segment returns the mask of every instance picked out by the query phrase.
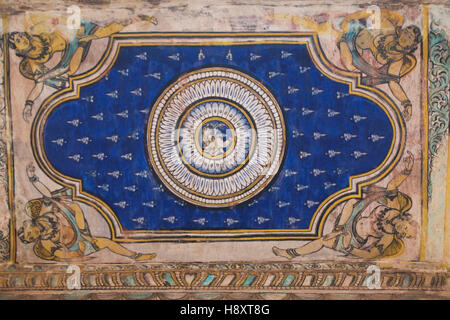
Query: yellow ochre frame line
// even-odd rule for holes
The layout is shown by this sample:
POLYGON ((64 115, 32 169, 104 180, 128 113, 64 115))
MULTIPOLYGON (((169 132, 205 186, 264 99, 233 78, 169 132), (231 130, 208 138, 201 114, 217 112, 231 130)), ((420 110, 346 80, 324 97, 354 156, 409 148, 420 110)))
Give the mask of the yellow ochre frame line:
POLYGON ((422 12, 422 18, 423 40, 422 44, 423 52, 422 62, 421 60, 423 81, 422 88, 422 109, 423 125, 422 130, 423 132, 422 137, 424 137, 422 151, 422 176, 421 180, 422 186, 422 199, 421 204, 422 208, 421 213, 421 229, 420 242, 419 261, 425 261, 426 255, 427 230, 428 228, 428 131, 429 127, 428 118, 428 48, 429 19, 428 6, 424 5, 422 12))
MULTIPOLYGON (((124 242, 179 241, 184 238, 153 238, 139 239, 117 238, 115 229, 110 216, 103 211, 96 203, 79 197, 75 194, 76 186, 60 180, 47 169, 46 165, 52 170, 64 178, 79 184, 80 194, 95 200, 106 208, 113 216, 122 234, 130 234, 151 232, 155 234, 166 233, 188 233, 192 234, 199 233, 236 233, 249 232, 253 233, 270 232, 287 232, 291 233, 311 231, 317 215, 324 205, 333 197, 353 189, 353 179, 372 174, 382 167, 391 155, 397 134, 400 134, 398 153, 390 165, 379 175, 372 180, 360 183, 355 194, 346 195, 332 203, 322 217, 319 223, 317 236, 292 236, 286 235, 274 237, 266 236, 252 236, 240 238, 205 238, 186 237, 186 241, 226 240, 230 241, 243 240, 280 240, 285 238, 294 239, 315 239, 320 237, 328 214, 338 205, 348 199, 361 197, 362 187, 377 182, 386 176, 398 162, 403 152, 405 141, 405 130, 404 123, 398 109, 391 99, 381 90, 361 84, 361 78, 360 74, 346 71, 331 65, 325 57, 319 44, 317 33, 305 32, 294 33, 185 33, 162 33, 116 34, 111 36, 108 46, 100 62, 89 72, 71 78, 69 87, 52 95, 45 100, 39 109, 32 124, 31 139, 33 154, 41 169, 56 182, 73 190, 73 200, 80 201, 94 207, 100 212, 107 222, 111 232, 112 240, 124 242), (224 230, 140 230, 132 231, 123 229, 113 210, 101 200, 83 191, 81 180, 62 175, 52 167, 43 153, 43 160, 39 157, 36 144, 37 143, 36 134, 38 121, 42 116, 43 111, 48 104, 63 94, 74 90, 73 81, 82 79, 98 71, 103 65, 111 52, 115 38, 148 37, 169 37, 167 36, 190 37, 202 37, 206 36, 225 37, 259 36, 264 37, 279 37, 310 36, 322 63, 331 71, 356 80, 356 88, 361 88, 373 92, 391 106, 398 117, 401 131, 397 133, 391 117, 384 106, 377 100, 363 93, 352 90, 353 81, 347 81, 336 78, 322 70, 313 57, 308 41, 294 41, 282 40, 223 42, 224 41, 206 42, 166 43, 168 42, 154 43, 119 43, 114 59, 101 75, 85 83, 76 86, 76 95, 62 99, 45 112, 44 117, 48 115, 53 109, 63 102, 79 98, 81 88, 99 80, 112 68, 122 46, 186 45, 238 45, 267 43, 272 44, 301 44, 306 45, 312 61, 322 74, 333 80, 349 85, 349 93, 364 97, 376 103, 387 115, 394 130, 391 146, 387 156, 377 168, 363 174, 349 177, 349 186, 328 197, 321 203, 312 217, 309 229, 262 229, 254 230, 250 229, 224 230)), ((45 123, 45 119, 40 124, 45 123)))

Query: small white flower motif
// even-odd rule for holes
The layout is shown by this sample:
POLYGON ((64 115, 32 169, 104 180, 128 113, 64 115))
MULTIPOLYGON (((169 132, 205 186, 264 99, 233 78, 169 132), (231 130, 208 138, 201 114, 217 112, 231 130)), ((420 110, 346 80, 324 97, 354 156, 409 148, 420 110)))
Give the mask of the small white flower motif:
POLYGON ((52 140, 52 143, 54 143, 59 146, 63 146, 63 144, 68 143, 62 138, 58 138, 60 139, 52 140))
POLYGON ((142 205, 150 208, 154 208, 156 205, 157 204, 153 201, 149 201, 151 202, 146 202, 142 203, 142 205))
POLYGON ((225 223, 229 226, 233 225, 234 224, 240 222, 237 220, 235 220, 231 218, 227 218, 225 221, 225 223))
POLYGON ((255 200, 253 201, 247 205, 250 207, 253 206, 258 203, 258 200, 255 200))
POLYGON ((288 219, 289 224, 292 225, 296 223, 301 221, 301 220, 300 218, 290 217, 288 219))
POLYGON ((268 72, 268 76, 269 78, 273 78, 279 76, 284 75, 284 73, 278 72, 268 72))
POLYGON ((110 136, 106 137, 106 139, 112 141, 112 142, 117 143, 118 141, 118 137, 119 139, 118 135, 112 135, 114 136, 110 136))
POLYGON ((290 202, 288 202, 278 201, 277 204, 278 207, 281 208, 288 206, 290 206, 290 202))
POLYGON ((75 127, 77 127, 81 124, 83 123, 78 119, 73 119, 75 120, 67 121, 67 123, 73 125, 75 127))
POLYGON ((121 175, 122 177, 122 173, 121 172, 116 170, 117 171, 109 172, 106 174, 113 177, 116 179, 118 179, 121 175))
POLYGON ((342 175, 344 173, 348 171, 347 169, 343 168, 338 168, 333 171, 333 172, 338 175, 342 175))
POLYGON ((324 189, 326 189, 326 190, 334 186, 336 186, 336 183, 326 182, 324 182, 324 189))
POLYGON ((87 172, 88 175, 94 178, 98 177, 96 176, 100 176, 100 175, 96 170, 92 170, 94 171, 87 172))
POLYGON ((151 77, 156 79, 159 80, 161 79, 161 73, 150 73, 152 74, 148 74, 143 77, 151 77))
POLYGON ((295 138, 302 136, 304 136, 304 134, 296 129, 294 129, 292 133, 292 137, 295 138))
POLYGON ((261 224, 270 220, 269 218, 259 217, 258 217, 254 220, 259 224, 261 224))
POLYGON ((84 158, 79 154, 74 154, 76 155, 68 156, 68 158, 74 160, 76 162, 78 162, 82 159, 84 158))
POLYGON ((147 60, 147 52, 145 52, 143 53, 135 56, 139 59, 142 60, 147 60))
POLYGON ((321 138, 322 137, 326 136, 327 134, 316 132, 314 132, 313 135, 314 140, 317 140, 321 138))
POLYGON ((119 207, 123 209, 128 206, 128 203, 125 201, 122 201, 114 203, 114 205, 119 207))
POLYGON ((340 99, 345 97, 350 95, 348 94, 350 93, 339 92, 340 91, 336 92, 337 99, 340 99))
POLYGON ((167 57, 170 59, 176 61, 180 61, 180 54, 178 53, 176 53, 167 57))
POLYGON ((174 200, 174 204, 175 202, 176 204, 181 206, 184 207, 185 205, 186 204, 182 201, 176 200, 174 200))
POLYGON ((346 141, 350 141, 352 139, 357 137, 357 135, 354 135, 349 133, 345 133, 340 137, 342 138, 346 141))
POLYGON ((123 70, 118 70, 119 73, 124 76, 128 76, 129 74, 129 69, 121 69, 123 70))
POLYGON ((204 218, 200 218, 198 219, 194 219, 193 222, 195 222, 201 225, 205 225, 206 222, 209 222, 204 218))
POLYGON ((355 158, 356 159, 357 159, 363 156, 364 156, 368 154, 360 151, 353 151, 351 154, 351 156, 355 158))
POLYGON ((132 219, 132 221, 136 222, 141 225, 143 225, 145 221, 145 218, 143 217, 140 217, 132 219))
POLYGON ((142 90, 141 88, 137 88, 137 89, 130 91, 131 93, 137 96, 142 96, 142 90))
POLYGON ((281 59, 284 59, 288 57, 293 55, 293 53, 287 52, 282 50, 281 53, 281 59))
POLYGON ((287 112, 292 110, 292 108, 287 107, 283 107, 284 111, 286 111, 287 112))
POLYGON ((286 169, 284 172, 284 176, 287 177, 294 176, 292 175, 297 175, 298 173, 297 171, 289 170, 291 169, 286 169))
POLYGON ((139 131, 137 130, 135 131, 133 131, 128 137, 129 139, 138 140, 139 140, 140 134, 139 136, 139 131))
POLYGON ((302 109, 302 115, 304 116, 310 114, 314 112, 314 110, 308 109, 304 107, 302 109))
POLYGON ((145 170, 135 173, 136 176, 143 178, 148 178, 149 176, 149 175, 148 171, 145 170))
POLYGON ((356 123, 357 123, 363 120, 367 119, 367 117, 358 115, 353 115, 350 119, 356 123))
POLYGON ((262 57, 259 55, 253 54, 255 53, 250 53, 250 60, 253 61, 258 59, 262 57))
POLYGON ((121 112, 116 114, 116 115, 125 119, 128 118, 128 110, 125 110, 121 112))
POLYGON ((328 111, 328 117, 333 117, 340 114, 340 112, 335 111, 331 109, 326 110, 328 111))
POLYGON ((292 86, 288 86, 288 94, 293 94, 299 91, 301 89, 296 88, 292 86))
POLYGON ((77 141, 82 143, 86 145, 90 143, 91 142, 93 141, 88 137, 81 137, 83 138, 78 138, 77 141))
POLYGON ((319 204, 319 202, 308 200, 305 202, 305 206, 309 207, 307 208, 313 208, 311 207, 315 206, 319 204))
POLYGON ((88 96, 86 97, 82 97, 81 100, 82 100, 93 103, 94 101, 94 96, 88 96))
POLYGON ((154 187, 153 186, 152 191, 163 192, 164 190, 162 185, 157 186, 159 187, 154 187))
POLYGON ((108 184, 104 184, 102 185, 98 185, 97 188, 101 189, 107 192, 109 191, 109 186, 108 184))
POLYGON ((372 141, 374 143, 385 138, 384 136, 380 136, 375 134, 372 134, 368 139, 372 141))
POLYGON ((108 96, 112 98, 117 99, 118 97, 118 90, 115 90, 113 91, 105 94, 108 96))
POLYGON ((313 169, 311 173, 312 174, 315 176, 318 176, 326 172, 325 170, 315 169, 313 169))
POLYGON ((306 72, 312 68, 310 67, 299 66, 299 72, 302 74, 306 72))
POLYGON ((201 61, 205 59, 206 58, 202 50, 201 48, 198 54, 198 61, 201 61))
POLYGON ((134 192, 135 192, 139 189, 134 185, 130 186, 123 187, 125 188, 123 189, 129 191, 134 192))
POLYGON ((104 117, 103 119, 103 113, 99 113, 93 116, 90 117, 94 119, 95 119, 99 121, 103 121, 104 117))
POLYGON ((275 186, 271 186, 268 190, 268 192, 272 192, 280 190, 280 187, 275 186))
POLYGON ((341 152, 333 150, 328 150, 325 154, 330 158, 332 158, 336 156, 337 155, 341 154, 341 152))
POLYGON ((99 153, 97 154, 93 154, 92 156, 93 158, 97 158, 98 160, 102 161, 106 158, 108 157, 103 153, 99 153))
POLYGON ((176 222, 175 221, 179 220, 174 216, 168 216, 170 217, 166 217, 162 219, 172 224, 176 222))
POLYGON ((228 61, 232 61, 233 60, 233 56, 231 50, 232 49, 229 49, 227 54, 226 57, 226 58, 228 61))
POLYGON ((296 186, 296 190, 299 191, 301 191, 309 188, 309 186, 307 185, 303 185, 297 184, 296 186))
POLYGON ((300 151, 299 154, 300 159, 303 159, 307 157, 311 156, 311 153, 306 152, 302 151, 300 151))
POLYGON ((128 153, 123 155, 120 157, 127 160, 131 160, 130 161, 134 158, 133 157, 132 153, 128 153))
POLYGON ((314 87, 312 87, 312 95, 316 95, 322 93, 324 90, 314 87))

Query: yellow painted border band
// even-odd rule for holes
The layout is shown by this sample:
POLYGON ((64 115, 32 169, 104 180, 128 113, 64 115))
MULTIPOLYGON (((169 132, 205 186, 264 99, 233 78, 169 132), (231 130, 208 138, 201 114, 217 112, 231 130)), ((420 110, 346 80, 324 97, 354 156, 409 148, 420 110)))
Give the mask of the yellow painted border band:
POLYGON ((422 204, 421 216, 422 214, 421 223, 420 248, 419 257, 420 261, 425 261, 426 256, 426 252, 428 221, 428 130, 429 126, 428 115, 428 47, 429 19, 428 6, 423 6, 422 19, 423 38, 422 46, 423 50, 422 67, 422 77, 423 81, 422 86, 422 116, 423 120, 422 133, 423 140, 422 151, 422 177, 421 181, 422 185, 422 204))

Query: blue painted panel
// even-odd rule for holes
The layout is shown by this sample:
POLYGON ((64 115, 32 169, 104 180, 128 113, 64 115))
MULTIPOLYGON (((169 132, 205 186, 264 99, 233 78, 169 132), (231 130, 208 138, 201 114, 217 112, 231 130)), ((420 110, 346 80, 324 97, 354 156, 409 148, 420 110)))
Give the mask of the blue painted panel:
POLYGON ((83 191, 100 198, 113 209, 125 230, 173 230, 304 229, 309 227, 311 219, 319 204, 329 196, 349 185, 349 177, 370 171, 380 165, 387 155, 392 142, 393 129, 387 116, 379 106, 365 98, 349 94, 348 85, 336 82, 323 75, 313 64, 305 45, 274 44, 223 46, 157 46, 123 47, 108 76, 91 85, 81 88, 80 99, 62 103, 49 114, 44 131, 44 147, 47 158, 54 168, 65 175, 83 180, 83 191), (212 209, 195 207, 178 199, 161 187, 149 164, 145 135, 149 110, 162 91, 183 73, 199 67, 224 66, 237 69, 257 79, 271 91, 282 107, 287 128, 287 146, 285 159, 278 175, 268 189, 246 203, 230 209, 212 209), (198 60, 200 48, 204 56, 204 60, 198 60), (300 151, 310 155, 300 159, 300 151), (230 51, 233 60, 225 59, 230 51), (292 55, 282 55, 282 51, 292 55), (139 59, 145 55, 147 60, 139 59))

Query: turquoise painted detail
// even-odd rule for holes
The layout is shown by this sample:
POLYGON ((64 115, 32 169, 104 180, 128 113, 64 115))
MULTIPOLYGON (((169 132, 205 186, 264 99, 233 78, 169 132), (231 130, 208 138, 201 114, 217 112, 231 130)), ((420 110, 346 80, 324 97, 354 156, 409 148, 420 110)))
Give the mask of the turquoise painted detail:
POLYGON ((214 275, 208 275, 208 276, 201 284, 201 286, 209 286, 216 278, 216 276, 214 275))
POLYGON ((136 284, 133 277, 131 276, 127 276, 125 280, 128 286, 136 286, 136 284))
POLYGON ((256 277, 255 275, 249 275, 246 279, 242 285, 243 286, 250 286, 256 277))
POLYGON ((428 140, 429 147, 428 156, 428 197, 431 198, 432 190, 431 172, 433 168, 433 161, 437 154, 444 136, 448 135, 449 123, 449 75, 450 67, 448 51, 448 38, 447 40, 445 29, 440 27, 438 22, 433 21, 430 25, 429 42, 429 59, 428 82, 428 111, 429 115, 428 140))
POLYGON ((175 283, 172 277, 169 273, 164 273, 166 274, 163 274, 164 281, 165 279, 167 283, 171 286, 175 285, 175 283))
POLYGON ((283 286, 288 286, 292 283, 295 278, 293 275, 288 275, 283 283, 283 286))

